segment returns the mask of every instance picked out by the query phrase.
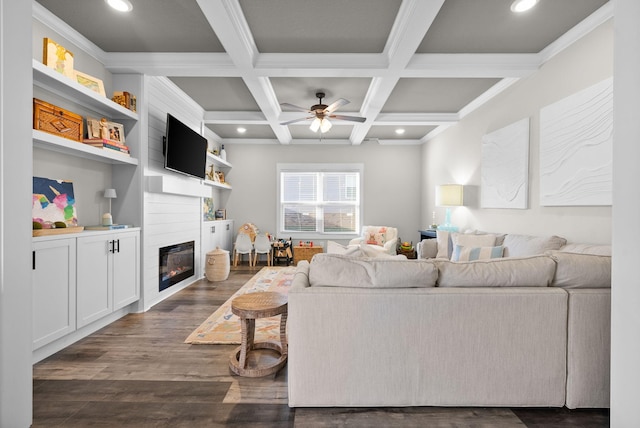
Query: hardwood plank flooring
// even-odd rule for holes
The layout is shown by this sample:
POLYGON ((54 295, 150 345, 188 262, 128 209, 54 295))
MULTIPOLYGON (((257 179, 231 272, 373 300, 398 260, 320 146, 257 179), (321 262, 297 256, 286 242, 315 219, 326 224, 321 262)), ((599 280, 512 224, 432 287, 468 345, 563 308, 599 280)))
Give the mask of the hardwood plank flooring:
POLYGON ((204 280, 195 283, 142 314, 130 314, 35 365, 33 369, 34 387, 34 408, 33 427, 220 427, 224 426, 261 427, 532 427, 539 428, 566 427, 596 428, 609 426, 609 409, 570 410, 563 408, 449 408, 427 407, 397 408, 304 408, 290 409, 287 404, 287 366, 277 374, 261 378, 244 378, 233 375, 228 368, 228 357, 237 345, 191 345, 183 343, 187 336, 261 268, 244 266, 234 267, 226 281, 211 283, 204 280))

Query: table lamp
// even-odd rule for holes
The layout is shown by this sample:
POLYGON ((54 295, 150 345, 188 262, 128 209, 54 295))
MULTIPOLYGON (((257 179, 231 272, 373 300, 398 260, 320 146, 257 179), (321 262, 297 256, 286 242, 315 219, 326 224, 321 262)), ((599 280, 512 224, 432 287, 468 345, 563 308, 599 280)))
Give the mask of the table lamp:
POLYGON ((463 186, 456 184, 445 184, 443 185, 436 186, 436 200, 435 205, 437 206, 446 207, 445 218, 444 224, 438 226, 438 229, 452 231, 456 231, 459 229, 451 224, 451 207, 459 206, 463 206, 463 186))
POLYGON ((112 188, 110 189, 105 189, 104 192, 104 198, 108 199, 109 201, 109 208, 108 212, 103 214, 102 219, 102 225, 105 226, 109 226, 113 224, 113 221, 111 213, 111 200, 117 197, 116 194, 116 190, 112 188))

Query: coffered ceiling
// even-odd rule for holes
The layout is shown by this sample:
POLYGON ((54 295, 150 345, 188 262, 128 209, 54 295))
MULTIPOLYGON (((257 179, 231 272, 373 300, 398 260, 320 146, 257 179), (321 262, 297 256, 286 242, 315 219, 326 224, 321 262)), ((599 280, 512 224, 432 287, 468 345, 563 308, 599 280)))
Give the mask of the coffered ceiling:
POLYGON ((510 11, 511 0, 283 0, 130 0, 134 8, 128 15, 112 11, 103 0, 35 0, 34 16, 47 22, 53 14, 71 27, 63 34, 75 42, 85 37, 92 52, 112 72, 135 72, 168 77, 205 110, 205 124, 226 144, 255 143, 314 143, 359 144, 370 140, 385 144, 420 144, 447 128, 521 78, 532 74, 546 61, 612 16, 612 5, 605 0, 541 0, 533 10, 517 15, 510 11), (317 103, 317 91, 325 92, 325 105, 343 97, 351 102, 336 113, 366 117, 365 123, 332 120, 333 128, 321 136, 309 130, 309 120, 285 126, 279 123, 305 116, 304 112, 279 107, 284 102, 307 108, 317 103), (238 133, 238 127, 246 128, 245 134, 238 133))

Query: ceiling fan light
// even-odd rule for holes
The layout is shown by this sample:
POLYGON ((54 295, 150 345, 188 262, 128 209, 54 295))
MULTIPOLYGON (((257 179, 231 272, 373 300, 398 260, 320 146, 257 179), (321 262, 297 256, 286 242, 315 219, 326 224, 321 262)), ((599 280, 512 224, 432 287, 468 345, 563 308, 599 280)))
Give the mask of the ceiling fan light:
POLYGON ((529 10, 535 6, 538 2, 540 0, 514 0, 514 1, 511 6, 511 11, 517 13, 521 13, 529 10))
POLYGON ((320 129, 321 124, 321 120, 320 119, 316 117, 312 122, 310 126, 310 130, 315 133, 316 132, 320 129))
POLYGON ((133 7, 130 1, 128 0, 105 0, 108 5, 114 9, 121 12, 127 12, 131 11, 133 7))
POLYGON ((327 119, 326 118, 322 120, 321 123, 320 129, 321 133, 325 133, 329 131, 332 126, 331 122, 327 119))

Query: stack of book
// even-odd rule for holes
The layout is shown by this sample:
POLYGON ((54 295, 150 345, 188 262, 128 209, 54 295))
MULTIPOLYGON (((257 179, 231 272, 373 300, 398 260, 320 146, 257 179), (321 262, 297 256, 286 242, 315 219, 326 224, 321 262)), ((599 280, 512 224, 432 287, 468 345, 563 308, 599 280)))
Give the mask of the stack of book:
POLYGON ((108 139, 96 138, 87 138, 83 140, 83 143, 90 145, 94 147, 117 151, 118 152, 130 156, 130 152, 128 146, 119 142, 112 140, 108 139))

